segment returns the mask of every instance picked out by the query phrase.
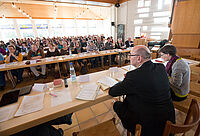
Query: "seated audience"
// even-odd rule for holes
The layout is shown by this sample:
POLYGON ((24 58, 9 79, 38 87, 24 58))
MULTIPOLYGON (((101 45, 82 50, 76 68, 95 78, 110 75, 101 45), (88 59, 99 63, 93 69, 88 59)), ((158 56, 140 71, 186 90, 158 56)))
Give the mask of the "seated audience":
POLYGON ((81 44, 82 49, 83 47, 83 52, 86 52, 87 50, 87 43, 85 39, 82 39, 81 44))
POLYGON ((124 127, 131 132, 134 133, 136 124, 141 124, 142 128, 141 136, 162 136, 165 125, 167 120, 172 121, 170 122, 175 123, 175 113, 173 104, 171 98, 169 88, 169 82, 165 68, 163 64, 158 63, 154 63, 150 60, 151 56, 149 49, 145 46, 139 45, 141 46, 135 46, 131 51, 130 59, 131 63, 137 69, 127 72, 123 81, 118 83, 111 87, 108 94, 114 97, 125 95, 126 96, 123 102, 119 101, 115 102, 113 106, 114 111, 116 112, 118 116, 121 120, 124 127))
MULTIPOLYGON (((97 53, 98 52, 98 48, 96 46, 93 41, 90 41, 90 42, 87 47, 87 52, 93 52, 97 53)), ((91 68, 98 67, 99 58, 97 56, 96 58, 92 58, 90 59, 91 61, 91 68)))
MULTIPOLYGON (((41 59, 45 57, 45 55, 42 49, 41 48, 37 48, 39 47, 35 44, 33 44, 31 45, 31 49, 28 53, 27 58, 29 60, 36 60, 41 59)), ((42 70, 41 75, 39 74, 36 68, 37 66, 30 67, 31 71, 33 72, 35 76, 35 80, 38 80, 40 77, 45 78, 46 78, 46 74, 45 76, 46 70, 46 65, 40 65, 40 66, 42 70)))
MULTIPOLYGON (((106 41, 104 49, 107 50, 112 50, 113 48, 113 44, 110 39, 111 38, 107 38, 107 43, 106 41)), ((115 54, 111 56, 111 63, 113 64, 117 64, 116 60, 115 62, 116 54, 115 54)), ((108 56, 105 56, 104 59, 104 64, 106 64, 107 59, 108 61, 108 56)))
POLYGON ((6 55, 6 50, 2 47, 4 46, 0 44, 0 52, 2 55, 6 55))
MULTIPOLYGON (((17 50, 16 51, 16 47, 12 44, 10 45, 8 45, 8 51, 6 55, 5 61, 6 63, 17 62, 17 61, 19 62, 23 60, 23 57, 21 53, 17 50)), ((12 75, 16 77, 17 78, 17 82, 20 83, 22 80, 23 69, 13 69, 15 70, 11 70, 12 75)))
MULTIPOLYGON (((4 71, 0 71, 0 91, 4 90, 5 84, 6 84, 5 79, 5 74, 4 76, 5 72, 4 71)), ((4 63, 4 59, 2 54, 0 52, 0 64, 3 64, 4 63)))
POLYGON ((133 47, 133 40, 132 42, 131 37, 128 37, 128 39, 129 40, 125 41, 126 48, 133 47))
POLYGON ((27 45, 26 42, 23 42, 22 45, 21 52, 28 53, 30 49, 27 45))
POLYGON ((162 59, 168 62, 166 66, 166 70, 169 78, 171 95, 172 96, 172 100, 177 101, 181 101, 186 99, 189 92, 190 86, 189 88, 190 82, 190 68, 187 62, 186 62, 180 57, 176 55, 177 51, 176 52, 176 47, 172 45, 164 45, 159 51, 160 54, 162 59))
POLYGON ((63 55, 69 55, 69 48, 66 42, 63 43, 63 47, 60 51, 60 54, 63 55))
POLYGON ((124 45, 121 38, 119 38, 117 42, 115 44, 115 49, 125 49, 126 47, 126 45, 124 45))

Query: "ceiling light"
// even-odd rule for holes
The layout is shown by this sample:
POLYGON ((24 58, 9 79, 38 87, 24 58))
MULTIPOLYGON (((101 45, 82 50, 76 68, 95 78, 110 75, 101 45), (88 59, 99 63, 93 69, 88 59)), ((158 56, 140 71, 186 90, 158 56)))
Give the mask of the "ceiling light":
POLYGON ((26 14, 23 10, 22 14, 26 16, 26 14))
POLYGON ((6 19, 5 15, 2 15, 2 19, 6 19))
POLYGON ((23 11, 19 8, 18 7, 18 12, 22 12, 23 11))
POLYGON ((12 2, 12 7, 15 8, 16 8, 16 4, 15 6, 14 2, 12 2))

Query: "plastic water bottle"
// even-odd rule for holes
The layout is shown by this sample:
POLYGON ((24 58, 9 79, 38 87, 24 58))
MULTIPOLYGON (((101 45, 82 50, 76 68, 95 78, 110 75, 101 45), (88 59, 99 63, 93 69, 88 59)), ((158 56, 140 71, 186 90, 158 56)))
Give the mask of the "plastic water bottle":
POLYGON ((70 77, 72 82, 75 82, 76 80, 76 75, 75 70, 73 66, 72 62, 70 62, 70 77))
POLYGON ((69 48, 69 55, 72 56, 71 48, 69 48))

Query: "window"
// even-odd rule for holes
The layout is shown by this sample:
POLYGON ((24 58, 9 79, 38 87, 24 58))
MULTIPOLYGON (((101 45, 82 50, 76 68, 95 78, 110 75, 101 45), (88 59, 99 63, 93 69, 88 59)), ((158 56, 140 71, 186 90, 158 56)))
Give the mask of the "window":
POLYGON ((48 25, 47 20, 43 19, 35 19, 35 21, 34 19, 37 31, 39 37, 48 37, 49 35, 48 29, 48 25))
POLYGON ((76 21, 77 25, 77 32, 78 30, 77 35, 81 36, 79 35, 88 35, 87 28, 87 20, 78 20, 76 21))
POLYGON ((18 26, 20 30, 21 36, 25 38, 28 37, 34 38, 35 37, 33 32, 33 28, 30 20, 28 19, 17 19, 18 26))
POLYGON ((143 22, 143 20, 141 19, 136 19, 138 20, 134 20, 134 24, 142 24, 143 22))
POLYGON ((149 14, 147 13, 145 14, 139 14, 139 18, 149 17, 149 14))
POLYGON ((13 38, 17 38, 16 31, 14 27, 13 20, 11 19, 0 19, 0 31, 2 38, 1 40, 8 41, 13 38))
POLYGON ((163 7, 163 0, 158 0, 158 9, 162 9, 163 7))
POLYGON ((65 34, 63 35, 70 36, 75 36, 76 35, 75 28, 75 20, 71 19, 70 20, 66 19, 64 20, 63 21, 64 25, 64 29, 63 27, 65 34))
POLYGON ((153 15, 154 17, 163 16, 170 16, 171 12, 169 11, 165 11, 161 12, 154 12, 153 15))
POLYGON ((162 32, 167 31, 168 33, 169 29, 168 27, 153 27, 152 26, 151 31, 160 32, 162 32))
POLYGON ((149 28, 147 26, 143 26, 143 30, 145 31, 149 28))
POLYGON ((150 38, 158 40, 162 37, 159 36, 150 36, 150 38))
POLYGON ((63 36, 63 29, 61 19, 51 19, 50 22, 51 26, 50 24, 52 30, 52 34, 50 35, 55 36, 63 36))
POLYGON ((161 33, 151 33, 151 35, 158 36, 156 35, 161 35, 161 33))
POLYGON ((143 7, 144 6, 144 2, 145 1, 141 0, 139 1, 138 2, 138 7, 143 7))
POLYGON ((149 8, 141 8, 136 11, 139 13, 149 12, 149 8))
POLYGON ((140 37, 141 35, 141 27, 140 26, 136 26, 135 29, 135 37, 140 37))
POLYGON ((169 18, 167 17, 163 17, 161 18, 154 18, 154 23, 168 23, 169 22, 169 18))
POLYGON ((151 6, 151 1, 145 1, 145 7, 147 7, 151 6))

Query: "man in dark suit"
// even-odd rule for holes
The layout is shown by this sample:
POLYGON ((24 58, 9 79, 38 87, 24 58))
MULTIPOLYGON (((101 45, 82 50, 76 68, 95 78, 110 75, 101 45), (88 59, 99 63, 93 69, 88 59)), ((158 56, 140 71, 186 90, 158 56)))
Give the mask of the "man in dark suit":
POLYGON ((163 64, 157 63, 153 63, 150 59, 151 54, 148 48, 144 46, 140 45, 141 46, 136 46, 132 49, 130 57, 131 64, 137 68, 127 73, 124 80, 111 87, 108 94, 114 97, 123 95, 127 95, 123 102, 119 101, 115 102, 113 106, 114 111, 116 112, 118 116, 121 120, 124 127, 131 132, 134 133, 135 127, 137 123, 142 124, 142 136, 161 136, 163 132, 165 125, 166 121, 169 120, 175 123, 175 116, 174 107, 171 98, 169 88, 169 82, 165 68, 163 64))
POLYGON ((133 47, 133 41, 131 40, 131 36, 130 38, 129 36, 127 41, 125 41, 126 48, 131 47, 133 47))

